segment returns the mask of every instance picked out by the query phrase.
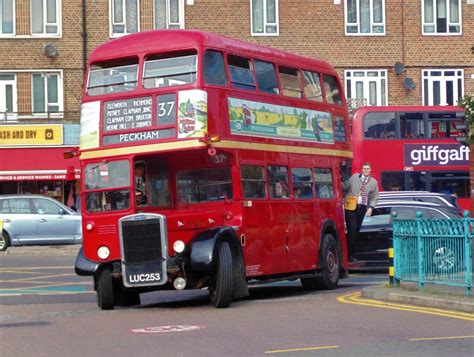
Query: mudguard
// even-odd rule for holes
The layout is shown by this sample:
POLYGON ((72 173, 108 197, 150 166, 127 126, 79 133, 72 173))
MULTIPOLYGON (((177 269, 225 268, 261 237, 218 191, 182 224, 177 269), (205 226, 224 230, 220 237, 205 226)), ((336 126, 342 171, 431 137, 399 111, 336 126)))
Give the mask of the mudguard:
POLYGON ((222 227, 198 233, 190 242, 190 262, 192 270, 197 271, 211 271, 215 262, 218 241, 226 241, 230 246, 233 258, 233 281, 234 291, 233 298, 241 298, 249 295, 247 284, 245 278, 245 267, 242 249, 236 234, 235 230, 229 227, 222 227))
POLYGON ((83 248, 81 247, 76 258, 75 265, 75 273, 80 276, 91 276, 95 274, 95 273, 98 269, 100 264, 89 260, 83 255, 83 248))

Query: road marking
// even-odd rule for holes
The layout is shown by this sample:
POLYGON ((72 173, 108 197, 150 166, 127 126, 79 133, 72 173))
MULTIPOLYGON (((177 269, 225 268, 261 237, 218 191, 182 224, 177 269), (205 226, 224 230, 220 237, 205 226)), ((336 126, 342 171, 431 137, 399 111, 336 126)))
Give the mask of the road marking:
POLYGON ((45 273, 37 272, 22 271, 14 270, 1 270, 0 273, 3 274, 23 274, 38 275, 42 275, 45 273))
POLYGON ((352 304, 382 308, 396 310, 415 312, 434 315, 470 321, 474 321, 474 314, 448 310, 415 306, 411 305, 391 303, 382 301, 361 298, 361 292, 357 291, 338 297, 337 300, 342 303, 352 304))
POLYGON ((459 336, 441 337, 423 338, 419 338, 409 339, 409 341, 425 341, 438 340, 442 340, 461 339, 469 339, 474 338, 474 335, 470 336, 459 336))
POLYGON ((296 348, 291 349, 277 350, 266 351, 263 353, 267 354, 286 353, 294 352, 311 351, 316 350, 331 349, 335 349, 340 347, 338 346, 320 346, 318 347, 296 348))
POLYGON ((183 332, 199 330, 204 329, 207 327, 203 325, 171 325, 169 326, 161 326, 141 328, 134 329, 130 330, 131 332, 138 333, 170 333, 183 332))
POLYGON ((4 291, 12 292, 15 291, 23 291, 30 290, 32 291, 39 290, 42 288, 56 287, 69 286, 86 285, 90 285, 93 283, 89 282, 83 282, 65 283, 63 283, 59 282, 51 284, 36 286, 32 286, 31 288, 26 287, 16 288, 6 288, 0 289, 0 293, 4 291))
POLYGON ((17 279, 6 280, 0 281, 1 282, 5 283, 6 282, 26 281, 30 281, 40 279, 54 278, 59 277, 72 276, 76 276, 76 274, 58 274, 54 275, 48 275, 44 276, 44 275, 36 277, 29 278, 17 279))
POLYGON ((74 266, 55 266, 51 267, 16 267, 0 268, 0 272, 3 272, 3 270, 39 270, 58 269, 74 269, 74 266))

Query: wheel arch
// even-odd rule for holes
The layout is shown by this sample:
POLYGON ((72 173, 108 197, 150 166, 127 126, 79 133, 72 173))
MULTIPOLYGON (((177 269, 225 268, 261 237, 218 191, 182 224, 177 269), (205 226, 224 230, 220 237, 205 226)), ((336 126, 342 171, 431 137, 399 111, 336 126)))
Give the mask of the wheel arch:
POLYGON ((340 277, 346 277, 348 271, 344 267, 343 249, 342 244, 338 230, 337 230, 335 222, 330 219, 327 219, 322 222, 320 233, 320 238, 321 236, 318 252, 318 270, 322 268, 321 261, 322 263, 321 254, 321 246, 322 240, 327 233, 333 235, 337 243, 339 256, 340 256, 340 277))

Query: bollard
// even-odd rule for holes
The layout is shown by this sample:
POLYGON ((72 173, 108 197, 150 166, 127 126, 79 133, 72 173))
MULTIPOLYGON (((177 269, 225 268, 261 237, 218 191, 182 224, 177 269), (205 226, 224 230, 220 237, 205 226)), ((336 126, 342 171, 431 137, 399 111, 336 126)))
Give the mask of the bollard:
POLYGON ((394 262, 393 243, 393 239, 390 239, 389 242, 388 256, 389 260, 389 284, 390 286, 394 286, 395 283, 394 278, 394 262))

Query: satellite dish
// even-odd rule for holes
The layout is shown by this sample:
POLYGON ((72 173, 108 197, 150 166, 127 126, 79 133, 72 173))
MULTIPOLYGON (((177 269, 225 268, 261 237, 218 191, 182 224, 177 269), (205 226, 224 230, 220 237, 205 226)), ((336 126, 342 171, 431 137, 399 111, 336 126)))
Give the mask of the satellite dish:
POLYGON ((395 73, 398 75, 399 75, 405 72, 406 68, 405 70, 405 66, 404 64, 400 62, 396 62, 394 66, 395 73))
POLYGON ((44 48, 44 52, 46 56, 50 58, 54 58, 58 56, 58 52, 54 45, 52 44, 46 44, 44 48))
POLYGON ((414 83, 413 79, 406 77, 403 83, 404 84, 404 88, 408 90, 412 90, 416 88, 416 84, 414 83))

